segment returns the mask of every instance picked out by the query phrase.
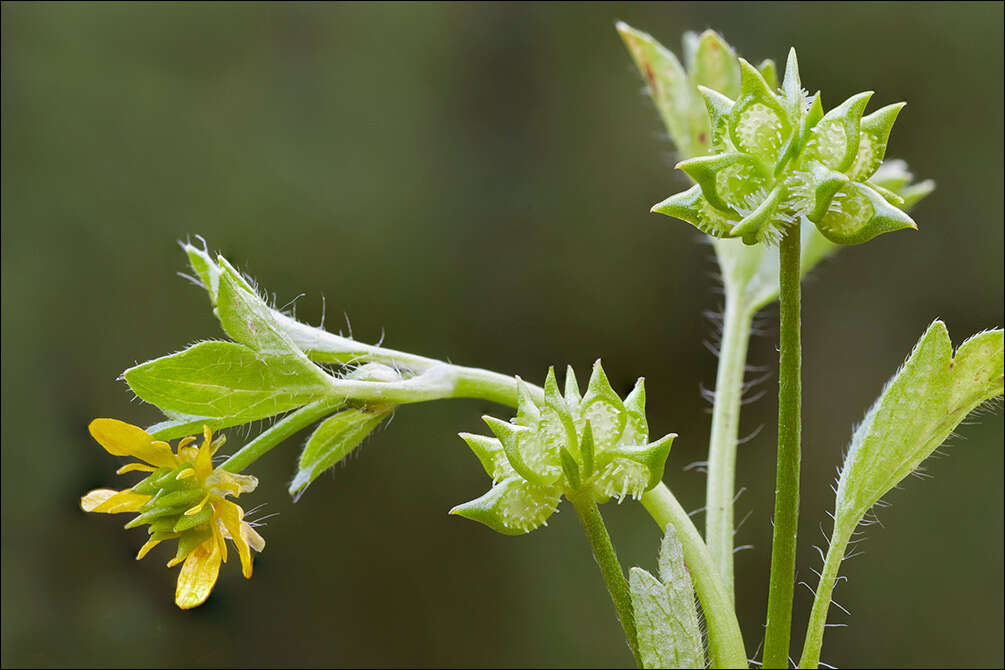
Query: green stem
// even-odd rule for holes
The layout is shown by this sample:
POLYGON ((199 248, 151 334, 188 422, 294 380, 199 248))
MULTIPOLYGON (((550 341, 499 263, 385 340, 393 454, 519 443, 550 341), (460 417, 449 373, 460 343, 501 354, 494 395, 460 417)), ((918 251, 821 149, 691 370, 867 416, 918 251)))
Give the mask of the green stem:
POLYGON ((326 416, 343 405, 344 400, 327 398, 313 402, 290 414, 278 421, 269 428, 243 447, 224 462, 219 467, 230 472, 239 473, 253 462, 283 441, 305 427, 326 416))
POLYGON ((763 668, 787 668, 788 664, 795 571, 799 501, 801 417, 800 253, 800 228, 794 225, 783 238, 779 247, 780 261, 780 336, 778 438, 776 487, 770 580, 763 664, 763 668))
POLYGON ((669 524, 675 528, 682 545, 684 557, 700 600, 709 635, 709 651, 712 668, 747 668, 748 664, 741 633, 732 602, 722 584, 720 574, 709 554, 708 549, 687 513, 666 486, 661 483, 642 496, 642 504, 663 531, 669 524))
POLYGON ((734 581, 733 571, 735 471, 743 379, 752 318, 752 313, 741 301, 742 292, 731 290, 727 287, 724 319, 717 374, 707 469, 706 514, 706 527, 705 538, 711 558, 722 577, 727 596, 733 601, 734 581))
POLYGON ((641 668, 642 664, 638 649, 637 635, 632 603, 628 584, 602 517, 596 503, 589 494, 581 496, 573 496, 569 497, 581 521, 595 558, 601 571, 637 666, 641 668))
POLYGON ((823 638, 827 622, 827 616, 840 565, 842 561, 854 527, 847 529, 840 529, 835 527, 816 591, 808 625, 802 656, 799 663, 799 668, 818 668, 823 638))

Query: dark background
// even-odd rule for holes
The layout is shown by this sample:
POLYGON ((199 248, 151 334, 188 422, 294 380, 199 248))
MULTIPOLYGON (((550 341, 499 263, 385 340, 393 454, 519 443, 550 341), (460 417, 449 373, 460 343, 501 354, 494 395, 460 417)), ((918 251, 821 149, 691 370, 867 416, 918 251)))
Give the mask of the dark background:
MULTIPOLYGON (((710 422, 698 385, 713 385, 716 360, 701 346, 714 332, 702 313, 719 305, 710 252, 690 226, 648 213, 650 206, 681 186, 655 113, 613 27, 617 18, 649 31, 677 51, 682 31, 715 26, 750 60, 783 56, 795 44, 806 86, 823 90, 827 107, 864 88, 877 90, 871 107, 907 99, 889 150, 940 186, 914 213, 920 227, 845 250, 813 272, 804 289, 804 463, 800 579, 809 579, 833 497, 829 486, 852 428, 933 318, 944 318, 955 342, 1003 322, 1002 4, 327 5, 3 4, 2 339, 2 654, 4 666, 296 666, 626 666, 631 660, 574 514, 565 502, 547 529, 510 539, 445 512, 484 491, 489 481, 455 432, 484 430, 478 416, 503 409, 468 400, 406 407, 354 457, 293 505, 285 492, 302 436, 254 464, 261 488, 242 502, 280 514, 262 531, 269 543, 249 583, 228 563, 208 605, 187 614, 175 609, 168 548, 134 562, 144 532, 120 530, 125 517, 86 516, 77 506, 81 493, 114 483, 116 462, 86 435, 90 418, 110 415, 146 426, 158 418, 115 378, 132 364, 220 335, 204 294, 174 275, 186 267, 175 241, 198 233, 273 292, 281 306, 299 293, 298 316, 317 324, 324 294, 333 327, 348 313, 357 338, 415 352, 541 380, 548 365, 571 363, 584 374, 599 355, 619 391, 645 374, 653 433, 680 432, 665 478, 689 509, 703 505, 704 475, 683 467, 704 457, 710 422)), ((840 666, 1000 666, 1003 658, 1003 420, 998 412, 962 428, 926 481, 911 479, 893 496, 835 594, 853 617, 834 612, 822 658, 840 666)), ((775 434, 774 377, 764 398, 744 409, 743 430, 766 429, 739 454, 737 518, 750 514, 736 541, 756 547, 737 555, 738 605, 749 653, 759 655, 767 587, 775 434)), ((639 505, 603 507, 624 563, 654 568, 659 532, 639 505)), ((749 362, 775 367, 776 308, 769 308, 749 362)), ((794 638, 800 646, 811 594, 798 588, 794 638)))

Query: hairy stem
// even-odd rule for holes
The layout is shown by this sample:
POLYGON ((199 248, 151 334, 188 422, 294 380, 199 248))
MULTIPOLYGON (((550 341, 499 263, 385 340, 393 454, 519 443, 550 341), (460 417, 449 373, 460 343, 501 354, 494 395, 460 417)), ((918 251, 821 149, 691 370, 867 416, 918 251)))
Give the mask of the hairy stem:
POLYGON ((581 521, 595 558, 601 571, 637 666, 641 668, 642 664, 639 652, 633 608, 628 584, 609 535, 597 505, 590 495, 569 497, 581 521))
POLYGON ((799 668, 818 668, 823 638, 827 622, 827 616, 840 565, 844 556, 853 529, 840 529, 835 527, 817 588, 809 620, 802 656, 799 663, 799 668))
POLYGON ((797 226, 789 230, 780 243, 780 332, 778 442, 771 567, 763 664, 763 668, 788 668, 794 583, 799 503, 801 415, 800 233, 797 226))
POLYGON ((709 635, 709 651, 712 668, 747 668, 748 664, 741 633, 731 599, 724 588, 717 567, 713 562, 706 546, 687 513, 666 486, 661 483, 642 496, 642 503, 660 528, 665 529, 668 524, 674 527, 681 542, 685 560, 700 600, 709 635))
POLYGON ((741 301, 742 292, 731 290, 727 286, 724 320, 717 375, 707 470, 706 513, 706 528, 705 537, 711 559, 719 571, 728 597, 733 601, 734 581, 733 569, 735 472, 741 402, 746 355, 753 313, 741 301))
POLYGON ((327 398, 313 402, 290 414, 278 421, 269 428, 239 450, 218 467, 234 473, 239 473, 253 462, 283 441, 309 425, 323 418, 344 404, 344 400, 327 398))

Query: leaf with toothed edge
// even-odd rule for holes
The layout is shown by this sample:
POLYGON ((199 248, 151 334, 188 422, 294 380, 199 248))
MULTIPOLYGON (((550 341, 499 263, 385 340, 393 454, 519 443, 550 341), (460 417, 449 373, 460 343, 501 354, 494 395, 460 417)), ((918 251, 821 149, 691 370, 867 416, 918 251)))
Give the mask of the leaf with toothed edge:
POLYGON ((864 514, 895 486, 918 467, 975 408, 1002 395, 1005 369, 1005 353, 1002 330, 985 331, 968 339, 954 352, 946 327, 941 321, 935 321, 924 334, 905 363, 890 381, 855 432, 838 483, 836 510, 836 526, 857 524, 864 514))

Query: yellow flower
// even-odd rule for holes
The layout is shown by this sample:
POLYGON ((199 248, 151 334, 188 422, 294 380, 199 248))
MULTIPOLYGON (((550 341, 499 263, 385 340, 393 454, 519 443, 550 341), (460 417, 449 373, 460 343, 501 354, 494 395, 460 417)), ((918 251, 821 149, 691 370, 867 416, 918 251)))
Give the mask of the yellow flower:
POLYGON ((90 422, 89 432, 112 455, 133 457, 143 461, 125 464, 116 474, 134 471, 151 473, 131 488, 120 491, 99 488, 80 498, 83 511, 109 513, 140 512, 125 528, 148 524, 150 538, 137 553, 137 560, 141 559, 157 544, 168 539, 178 539, 177 555, 168 563, 168 568, 184 562, 178 578, 175 601, 179 608, 189 609, 202 604, 208 597, 217 579, 221 563, 227 560, 226 539, 230 539, 237 548, 245 578, 252 577, 251 549, 262 552, 266 542, 244 518, 243 508, 225 498, 253 491, 257 485, 257 478, 212 468, 212 456, 225 440, 222 435, 213 441, 211 430, 204 425, 204 439, 200 447, 191 446, 197 439, 193 437, 182 438, 175 453, 167 442, 157 440, 142 429, 115 419, 100 418, 90 422))

